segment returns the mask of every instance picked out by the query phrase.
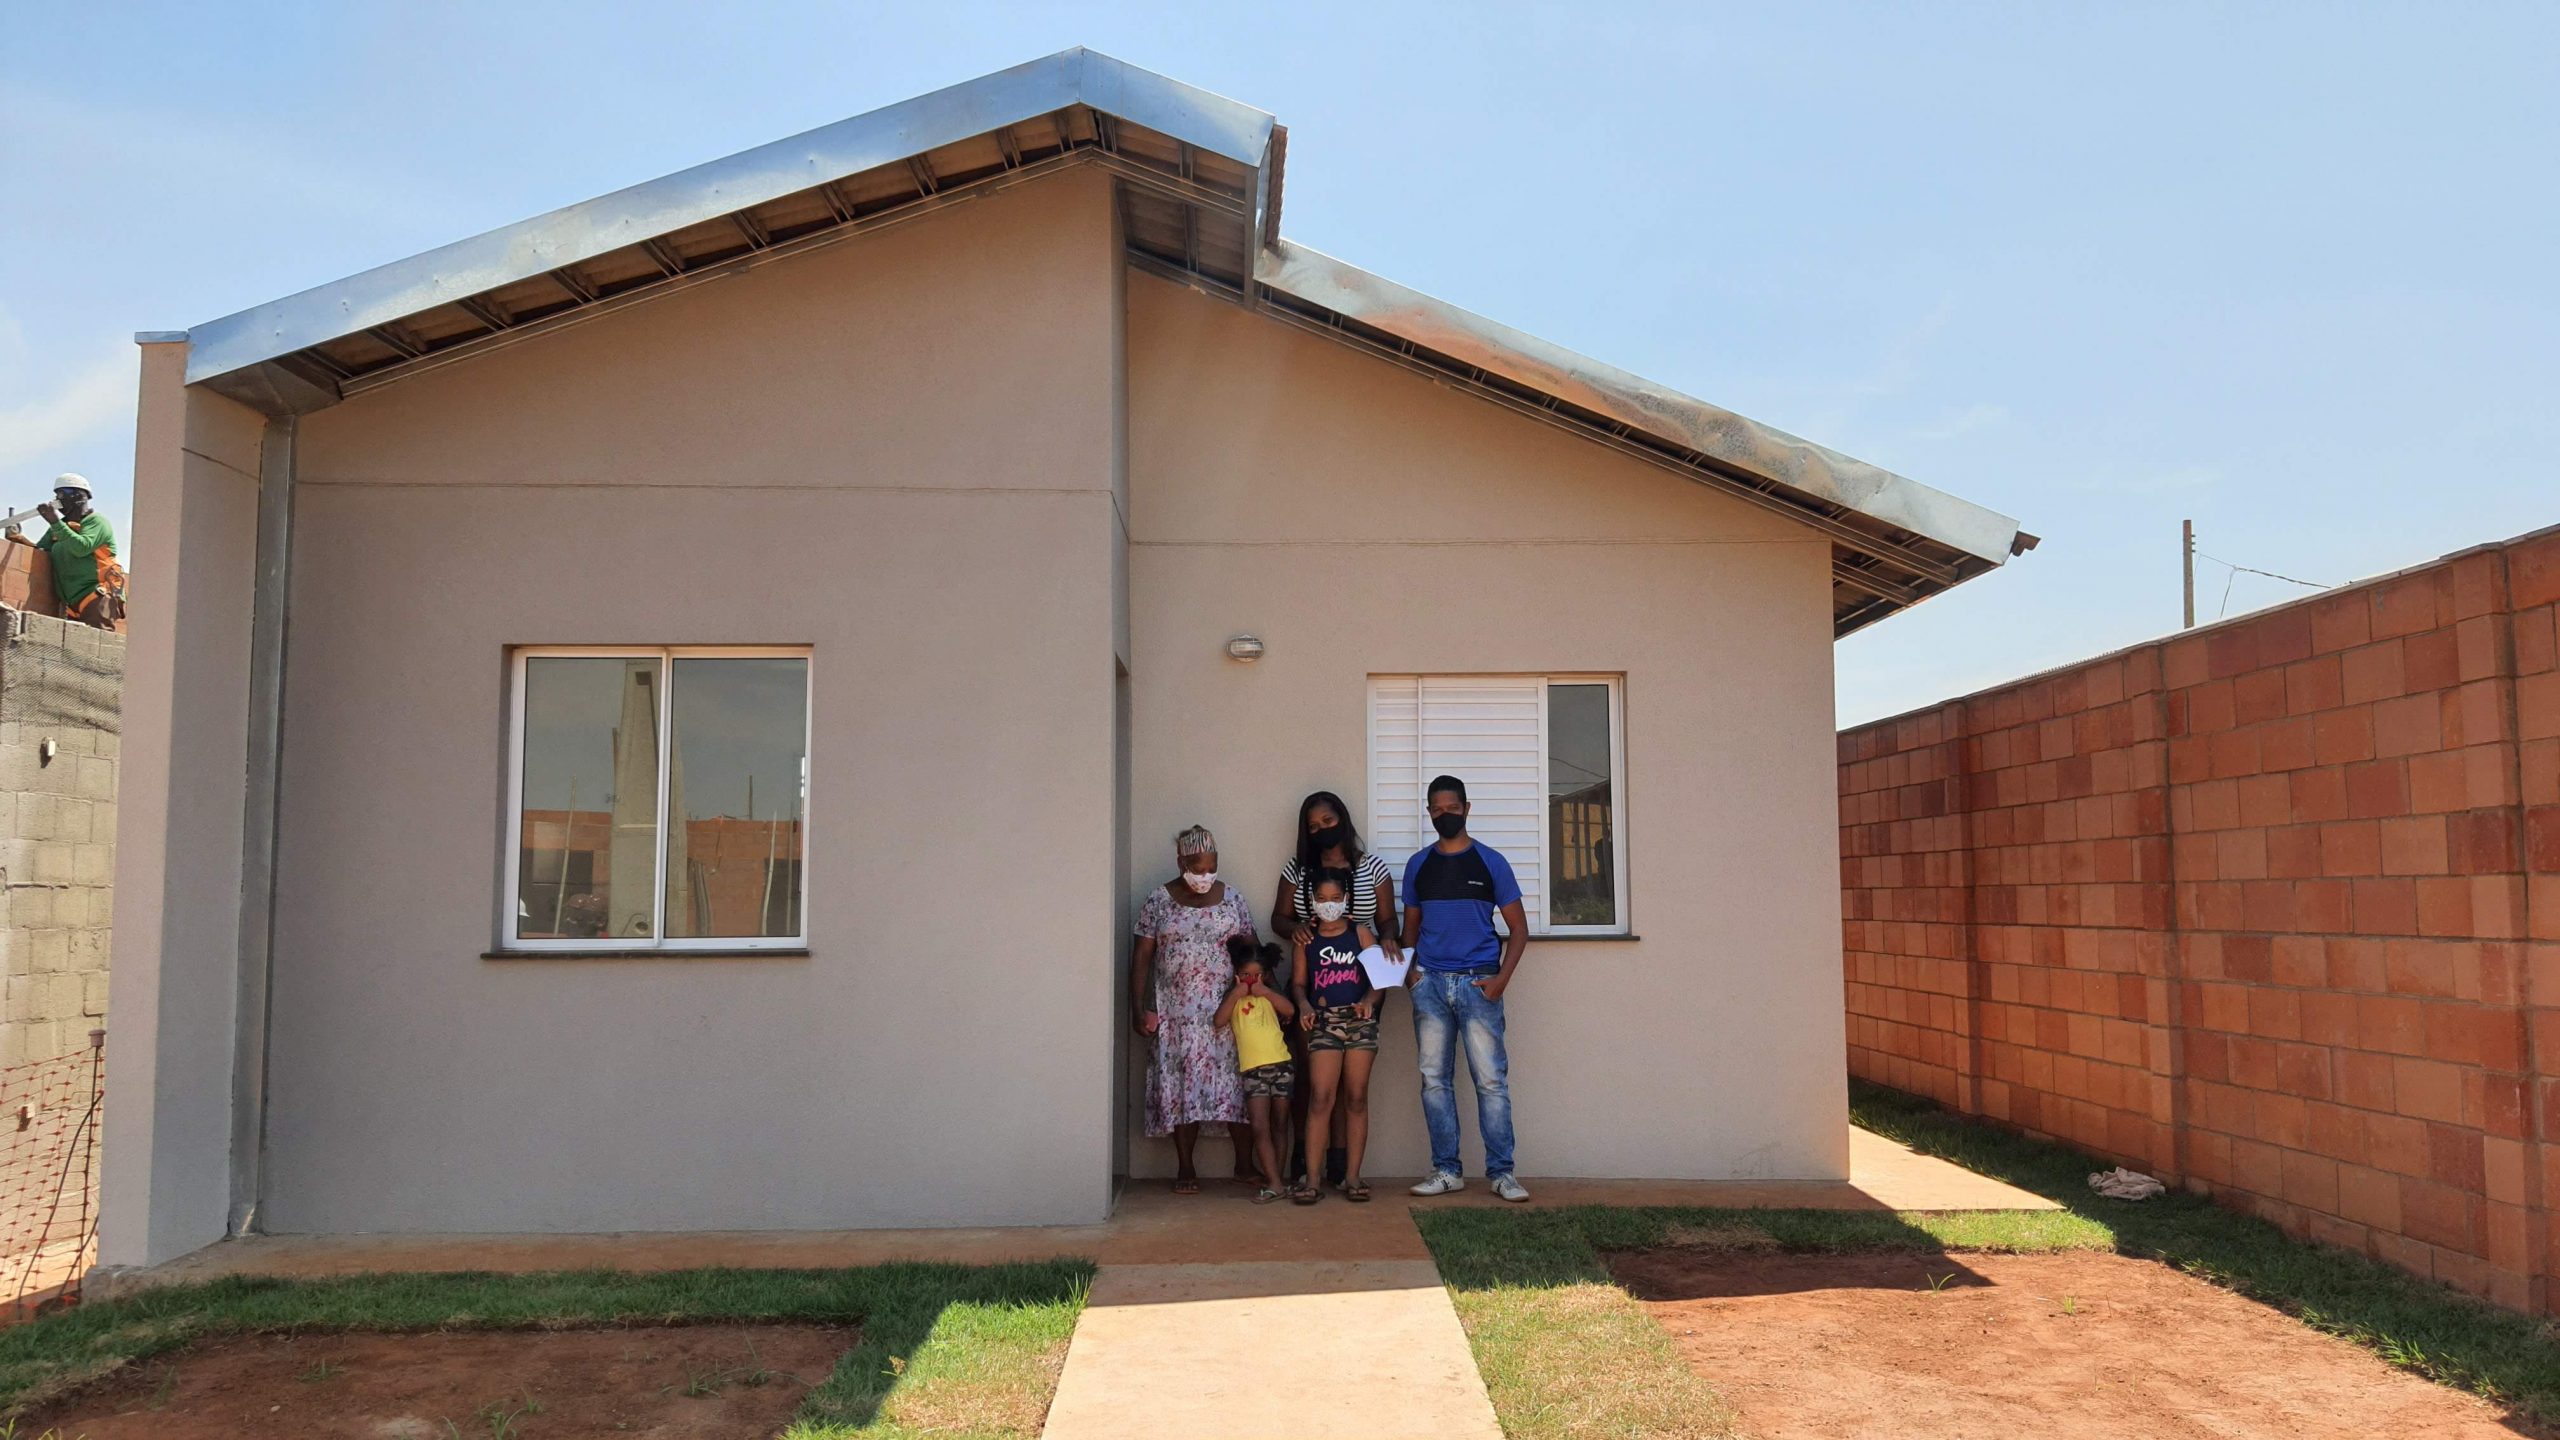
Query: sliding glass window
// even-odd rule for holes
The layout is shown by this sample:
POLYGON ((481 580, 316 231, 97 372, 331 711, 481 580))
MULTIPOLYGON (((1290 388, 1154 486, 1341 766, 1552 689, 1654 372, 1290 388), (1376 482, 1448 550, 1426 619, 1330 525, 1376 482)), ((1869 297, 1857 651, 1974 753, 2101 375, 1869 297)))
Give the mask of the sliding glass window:
POLYGON ((805 869, 810 660, 806 651, 759 649, 531 649, 515 654, 510 811, 515 854, 509 870, 502 947, 532 951, 788 948, 806 944, 805 869))

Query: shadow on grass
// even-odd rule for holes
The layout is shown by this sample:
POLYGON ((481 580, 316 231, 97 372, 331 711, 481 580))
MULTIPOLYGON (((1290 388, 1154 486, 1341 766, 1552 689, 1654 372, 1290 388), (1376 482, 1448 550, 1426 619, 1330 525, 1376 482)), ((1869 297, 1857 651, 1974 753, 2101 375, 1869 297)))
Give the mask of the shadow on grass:
POLYGON ((1697 1245, 1675 1236, 1669 1249, 1612 1252, 1604 1256, 1615 1282, 1637 1300, 1651 1303, 1774 1297, 1845 1291, 1940 1293, 1997 1288, 1998 1283, 1957 1256, 1942 1250, 1877 1252, 1864 1255, 1806 1255, 1781 1252, 1763 1246, 1697 1245))
POLYGON ((1026 1352, 1043 1352, 1070 1332, 1095 1270, 1088 1260, 1057 1260, 992 1266, 910 1263, 826 1270, 705 1269, 648 1273, 602 1270, 524 1274, 465 1273, 368 1275, 316 1280, 237 1278, 151 1290, 128 1298, 85 1306, 0 1332, 0 1417, 66 1394, 120 1367, 217 1336, 343 1331, 493 1330, 726 1323, 822 1323, 859 1326, 859 1337, 826 1382, 812 1391, 791 1434, 810 1437, 841 1435, 874 1425, 899 1388, 1020 1369, 1026 1352))
POLYGON ((1607 1255, 1676 1245, 1802 1253, 1905 1252, 1934 1255, 1963 1250, 2036 1252, 2110 1248, 2113 1239, 2105 1229, 2063 1212, 1957 1212, 1944 1214, 1790 1209, 1574 1206, 1534 1211, 1458 1209, 1420 1213, 1415 1216, 1446 1282, 1459 1290, 1608 1282, 1607 1255))
POLYGON ((2111 1201, 2088 1190, 2085 1176, 2109 1163, 1945 1111, 1926 1100, 1853 1080, 1850 1104, 1854 1123, 1929 1155, 1942 1158, 2056 1201, 2080 1223, 2104 1229, 2120 1252, 2162 1260, 2204 1279, 2282 1310, 2311 1326, 2367 1347, 2390 1362, 2507 1407, 2511 1418, 2540 1427, 2560 1426, 2560 1345, 2542 1321, 2486 1303, 2358 1254, 2286 1236, 2274 1226, 2180 1191, 2146 1202, 2111 1201))

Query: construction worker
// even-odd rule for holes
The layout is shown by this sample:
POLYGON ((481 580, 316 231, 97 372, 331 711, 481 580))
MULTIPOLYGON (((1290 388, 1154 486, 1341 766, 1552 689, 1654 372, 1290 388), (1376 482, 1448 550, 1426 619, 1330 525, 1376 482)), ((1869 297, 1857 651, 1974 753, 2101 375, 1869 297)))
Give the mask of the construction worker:
POLYGON ((102 629, 112 629, 123 612, 126 573, 116 559, 114 533, 106 518, 93 509, 90 483, 78 473, 64 473, 54 481, 54 500, 37 505, 37 512, 49 525, 40 539, 28 543, 12 526, 9 538, 44 550, 49 560, 56 594, 66 617, 102 629))

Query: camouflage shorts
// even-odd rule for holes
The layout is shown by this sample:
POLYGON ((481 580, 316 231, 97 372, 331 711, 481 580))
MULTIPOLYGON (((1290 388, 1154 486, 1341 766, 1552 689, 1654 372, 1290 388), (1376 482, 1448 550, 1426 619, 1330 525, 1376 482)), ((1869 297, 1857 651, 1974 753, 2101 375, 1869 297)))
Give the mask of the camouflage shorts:
POLYGON ((1242 1071, 1240 1076, 1244 1094, 1249 1098, 1261 1097, 1287 1100, 1294 1090, 1295 1066, 1288 1062, 1277 1062, 1242 1071))
POLYGON ((1322 1051, 1377 1050, 1379 1023, 1375 1013, 1363 1017, 1355 1007, 1344 1006, 1318 1009, 1314 1027, 1306 1036, 1306 1049, 1311 1052, 1322 1051))

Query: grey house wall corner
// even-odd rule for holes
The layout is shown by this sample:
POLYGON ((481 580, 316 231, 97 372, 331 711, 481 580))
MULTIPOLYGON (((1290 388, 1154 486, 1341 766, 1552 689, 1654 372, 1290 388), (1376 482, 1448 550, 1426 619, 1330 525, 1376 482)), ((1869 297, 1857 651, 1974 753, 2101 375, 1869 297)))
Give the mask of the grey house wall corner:
POLYGON ((110 979, 112 1085, 105 1115, 101 1263, 112 1267, 156 1264, 223 1238, 230 1190, 245 788, 243 757, 248 753, 251 631, 265 417, 240 403, 184 385, 187 346, 182 338, 142 342, 132 531, 151 563, 129 628, 124 706, 125 752, 113 907, 117 952, 110 979))

